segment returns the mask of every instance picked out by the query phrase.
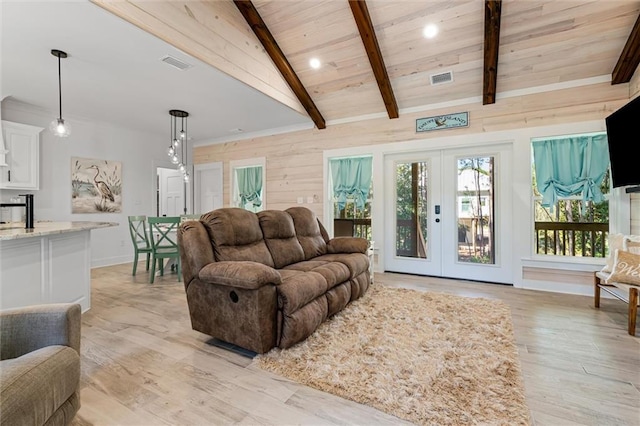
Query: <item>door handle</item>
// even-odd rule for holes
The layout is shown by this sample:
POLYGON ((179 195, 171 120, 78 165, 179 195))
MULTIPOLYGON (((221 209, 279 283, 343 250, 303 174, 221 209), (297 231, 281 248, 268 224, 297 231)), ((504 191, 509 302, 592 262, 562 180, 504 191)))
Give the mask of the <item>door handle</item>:
POLYGON ((440 205, 435 205, 435 214, 440 214, 441 212, 441 210, 440 205))

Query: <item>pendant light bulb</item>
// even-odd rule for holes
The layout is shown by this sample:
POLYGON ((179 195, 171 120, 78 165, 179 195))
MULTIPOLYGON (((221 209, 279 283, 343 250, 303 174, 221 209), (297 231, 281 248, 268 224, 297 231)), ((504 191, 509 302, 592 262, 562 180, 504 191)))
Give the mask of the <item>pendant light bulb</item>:
POLYGON ((188 173, 185 173, 183 179, 185 183, 188 183, 190 179, 190 177, 188 173))
POLYGON ((68 137, 71 132, 71 126, 65 122, 63 118, 57 118, 52 121, 49 126, 49 130, 57 137, 68 137))
POLYGON ((172 157, 174 155, 175 151, 173 147, 174 146, 170 146, 167 150, 167 153, 169 157, 172 157))
POLYGON ((186 137, 186 132, 183 130, 181 130, 180 133, 180 137, 181 139, 185 139, 186 137))
POLYGON ((176 148, 179 146, 179 141, 177 138, 173 140, 173 147, 176 148))
POLYGON ((58 76, 59 98, 59 116, 50 123, 49 129, 55 136, 63 138, 69 136, 71 132, 71 127, 66 123, 62 117, 62 100, 61 77, 61 59, 69 56, 65 52, 55 49, 51 50, 52 55, 58 57, 58 76))
POLYGON ((177 155, 174 154, 172 158, 171 157, 171 161, 173 164, 177 164, 179 163, 179 159, 178 159, 177 155))

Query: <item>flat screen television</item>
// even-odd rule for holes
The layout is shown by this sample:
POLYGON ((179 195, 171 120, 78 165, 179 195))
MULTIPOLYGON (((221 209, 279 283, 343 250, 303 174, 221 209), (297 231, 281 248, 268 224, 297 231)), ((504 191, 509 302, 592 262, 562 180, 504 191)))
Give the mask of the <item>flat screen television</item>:
POLYGON ((611 179, 613 188, 634 185, 640 185, 640 169, 637 155, 634 153, 637 148, 636 142, 638 138, 640 123, 640 97, 637 97, 628 103, 612 113, 606 119, 606 126, 610 161, 611 179))

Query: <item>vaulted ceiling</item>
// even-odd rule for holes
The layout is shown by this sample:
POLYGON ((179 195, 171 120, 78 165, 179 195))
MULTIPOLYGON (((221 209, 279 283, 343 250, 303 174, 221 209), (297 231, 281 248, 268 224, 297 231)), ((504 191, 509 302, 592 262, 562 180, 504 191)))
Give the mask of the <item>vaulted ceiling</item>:
MULTIPOLYGON (((433 110, 469 103, 490 106, 511 95, 599 83, 624 84, 632 78, 640 57, 639 0, 505 0, 501 1, 459 0, 374 0, 360 1, 338 0, 153 0, 90 0, 94 4, 163 41, 200 62, 211 66, 233 79, 218 79, 208 87, 205 70, 197 67, 180 76, 181 84, 166 84, 153 88, 146 83, 161 83, 158 70, 149 78, 130 82, 144 88, 143 100, 167 90, 170 102, 157 100, 158 108, 139 104, 137 111, 148 110, 163 124, 168 108, 187 103, 204 138, 242 126, 242 120, 250 130, 267 129, 269 112, 287 113, 280 107, 309 120, 320 129, 342 122, 371 117, 395 117, 412 111, 433 110), (223 98, 226 86, 238 88, 231 80, 244 84, 251 91, 264 94, 271 103, 263 101, 244 91, 253 102, 238 109, 232 98, 223 98), (215 124, 209 105, 224 104, 239 120, 215 124), (440 31, 434 39, 423 38, 422 31, 427 24, 436 24, 440 31), (436 84, 432 81, 450 72, 451 82, 436 84), (316 70, 309 65, 310 58, 317 58, 321 66, 316 70), (199 87, 184 88, 197 78, 199 87)), ((35 13, 49 4, 45 2, 37 8, 28 8, 32 18, 15 25, 3 19, 12 32, 3 34, 3 93, 32 103, 52 96, 27 92, 37 85, 48 94, 52 90, 34 77, 51 55, 34 50, 43 64, 22 69, 37 33, 43 33, 41 43, 55 43, 49 49, 70 46, 71 52, 65 89, 67 110, 73 112, 75 97, 84 112, 95 98, 105 104, 107 93, 98 97, 81 96, 91 87, 98 87, 101 77, 115 76, 117 83, 101 83, 112 92, 128 88, 116 61, 99 60, 108 40, 120 38, 115 34, 87 34, 85 42, 69 30, 78 20, 63 25, 66 35, 53 28, 43 32, 33 24, 35 13), (26 86, 19 77, 27 73, 31 75, 26 86), (101 68, 90 70, 95 61, 101 68)), ((5 4, 6 20, 23 7, 5 4)), ((130 103, 108 111, 101 116, 114 117, 130 103)), ((148 44, 137 38, 129 43, 143 50, 148 44)), ((126 113, 152 129, 139 113, 126 113)), ((86 9, 86 2, 71 2, 77 11, 86 9)), ((104 21, 93 14, 86 24, 104 21)), ((290 117, 288 123, 300 122, 298 118, 290 117)))
POLYGON ((329 124, 364 116, 385 114, 391 119, 406 111, 461 102, 476 102, 489 105, 512 93, 587 84, 609 78, 613 84, 627 83, 634 73, 640 59, 639 1, 621 0, 519 0, 489 1, 467 0, 442 1, 380 0, 350 1, 346 0, 162 1, 129 0, 116 2, 92 0, 97 4, 193 56, 298 111, 307 113, 319 130, 329 124), (423 28, 430 23, 439 26, 438 35, 432 39, 423 38, 423 28), (450 72, 453 78, 449 83, 432 84, 432 76, 450 72), (314 69, 308 63, 314 57, 320 60, 320 68, 314 69))

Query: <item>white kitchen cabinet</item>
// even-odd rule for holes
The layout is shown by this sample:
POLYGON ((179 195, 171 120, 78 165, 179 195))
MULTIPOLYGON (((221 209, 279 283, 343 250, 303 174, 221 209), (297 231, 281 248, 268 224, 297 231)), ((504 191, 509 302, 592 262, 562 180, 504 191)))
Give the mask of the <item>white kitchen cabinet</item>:
POLYGON ((6 166, 0 166, 0 189, 33 190, 39 190, 39 167, 40 133, 44 128, 12 122, 2 120, 2 131, 4 143, 4 147, 7 152, 5 156, 6 166))

